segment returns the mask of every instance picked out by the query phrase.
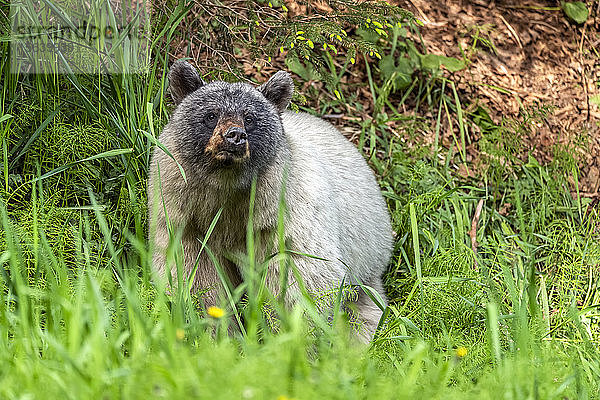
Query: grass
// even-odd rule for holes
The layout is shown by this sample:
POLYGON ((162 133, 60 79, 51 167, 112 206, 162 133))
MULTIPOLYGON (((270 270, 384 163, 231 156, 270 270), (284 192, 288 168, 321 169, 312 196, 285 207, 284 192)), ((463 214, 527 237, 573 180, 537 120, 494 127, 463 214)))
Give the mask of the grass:
MULTIPOLYGON (((385 279, 390 303, 380 330, 371 346, 358 346, 350 340, 343 308, 334 306, 333 324, 324 319, 319 301, 340 302, 342 289, 322 294, 316 301, 307 296, 296 308, 286 309, 270 298, 258 279, 263 260, 247 259, 252 267, 242 287, 232 288, 229 299, 246 328, 227 331, 235 316, 211 317, 203 309, 201 296, 182 285, 171 291, 151 269, 145 185, 149 156, 169 112, 164 92, 168 46, 188 7, 181 2, 155 26, 154 60, 148 75, 15 75, 10 72, 9 41, 0 41, 2 174, 0 189, 0 398, 253 398, 257 399, 372 398, 597 398, 600 390, 599 315, 600 220, 597 209, 577 194, 578 167, 570 147, 557 147, 553 163, 544 166, 528 154, 523 140, 550 109, 524 110, 521 118, 495 124, 484 109, 463 106, 452 84, 435 71, 406 85, 374 64, 368 70, 369 91, 378 107, 371 119, 362 123, 361 147, 378 175, 397 233, 395 252, 385 279), (418 107, 429 107, 437 117, 433 145, 406 146, 400 131, 414 144, 425 123, 398 111, 410 101, 418 107), (480 130, 479 150, 484 154, 479 165, 465 163, 465 149, 473 129, 480 130), (444 119, 454 126, 453 147, 444 148, 439 137, 444 119), (483 203, 475 232, 476 252, 470 234, 479 201, 483 203), (474 172, 468 179, 455 172, 461 164, 474 172)), ((338 84, 343 73, 332 60, 327 65, 338 84)), ((337 99, 323 108, 342 106, 337 99)), ((248 254, 254 253, 249 239, 248 254)))

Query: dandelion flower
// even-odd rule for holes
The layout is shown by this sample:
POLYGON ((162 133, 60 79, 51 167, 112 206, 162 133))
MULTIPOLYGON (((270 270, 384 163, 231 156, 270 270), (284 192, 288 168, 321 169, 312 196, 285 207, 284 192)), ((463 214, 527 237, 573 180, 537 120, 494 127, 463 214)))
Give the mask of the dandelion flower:
POLYGON ((214 318, 221 318, 225 314, 224 310, 218 307, 212 306, 210 307, 209 307, 207 311, 208 315, 214 318))
POLYGON ((466 347, 461 346, 456 349, 456 353, 457 357, 462 358, 467 355, 468 351, 466 347))

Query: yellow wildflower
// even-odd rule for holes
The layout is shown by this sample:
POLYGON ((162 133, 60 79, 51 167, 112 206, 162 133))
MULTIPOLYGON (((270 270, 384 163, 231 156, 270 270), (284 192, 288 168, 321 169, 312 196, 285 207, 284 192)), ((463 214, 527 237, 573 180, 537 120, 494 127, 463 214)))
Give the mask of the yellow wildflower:
POLYGON ((185 336, 185 332, 184 329, 178 328, 175 333, 176 338, 179 340, 183 340, 185 336))
POLYGON ((208 315, 214 318, 222 318, 225 313, 225 311, 218 307, 212 306, 210 307, 209 307, 207 311, 208 315))
POLYGON ((468 351, 466 347, 461 346, 456 349, 456 353, 457 357, 462 358, 467 355, 468 351))

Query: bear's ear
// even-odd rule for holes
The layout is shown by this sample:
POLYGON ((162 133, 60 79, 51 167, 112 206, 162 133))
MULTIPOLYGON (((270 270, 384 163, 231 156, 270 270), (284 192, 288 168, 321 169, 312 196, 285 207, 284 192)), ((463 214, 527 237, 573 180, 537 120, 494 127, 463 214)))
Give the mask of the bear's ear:
POLYGON ((280 113, 286 109, 290 101, 294 91, 293 81, 290 75, 284 71, 279 71, 270 78, 268 82, 258 87, 258 90, 263 94, 266 99, 276 106, 280 113))
POLYGON ((174 63, 170 69, 168 74, 169 88, 175 104, 177 105, 188 95, 204 85, 204 84, 195 68, 186 61, 179 60, 174 63))

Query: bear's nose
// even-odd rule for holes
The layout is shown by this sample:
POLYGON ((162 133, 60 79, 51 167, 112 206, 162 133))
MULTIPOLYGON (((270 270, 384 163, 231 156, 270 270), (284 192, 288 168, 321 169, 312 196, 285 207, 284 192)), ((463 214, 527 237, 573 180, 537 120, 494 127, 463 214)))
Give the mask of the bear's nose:
POLYGON ((223 136, 230 143, 237 146, 245 144, 247 139, 247 135, 244 129, 240 127, 235 126, 227 129, 223 136))

